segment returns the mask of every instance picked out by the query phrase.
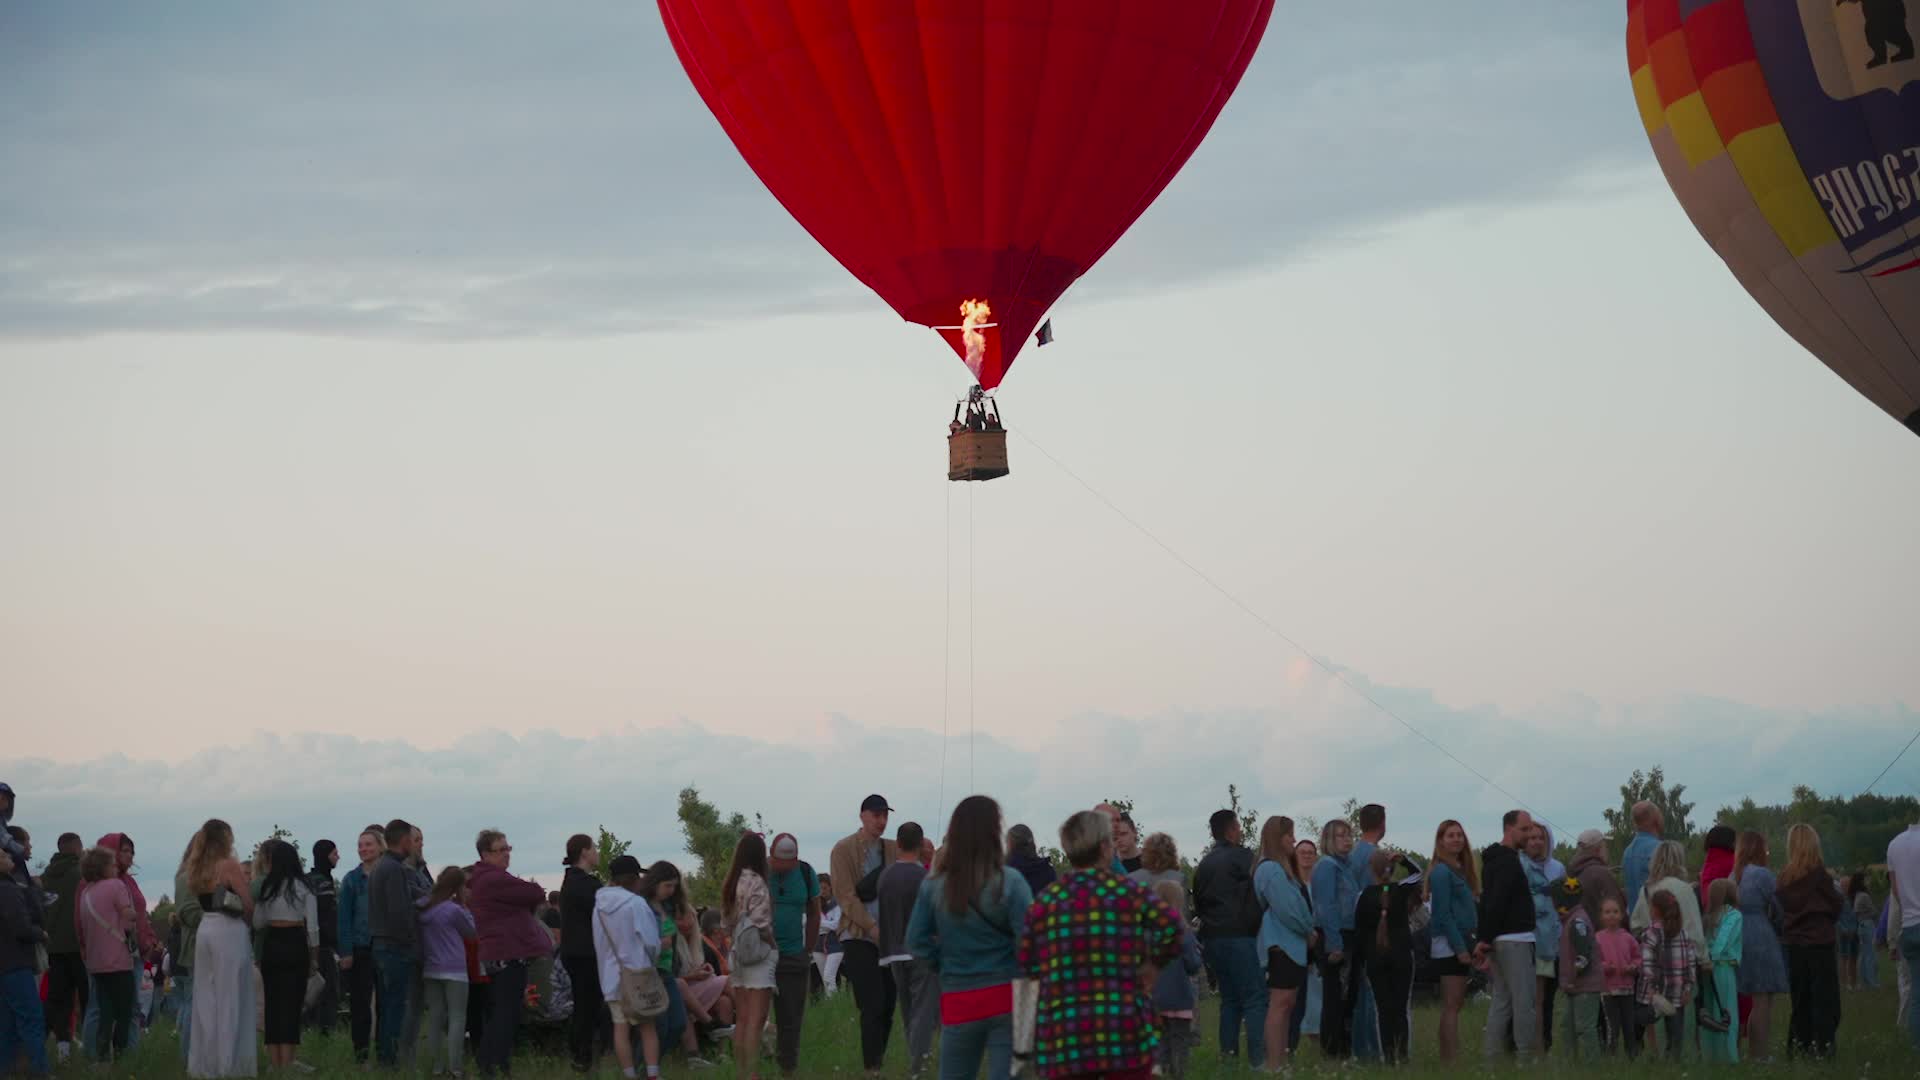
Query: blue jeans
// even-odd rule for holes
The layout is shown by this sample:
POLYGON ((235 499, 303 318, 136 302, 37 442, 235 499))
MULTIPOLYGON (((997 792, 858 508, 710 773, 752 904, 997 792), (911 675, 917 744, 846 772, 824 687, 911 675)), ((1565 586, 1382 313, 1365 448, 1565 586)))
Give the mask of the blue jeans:
POLYGON ((1253 1068, 1263 1067, 1265 1058, 1264 1025, 1269 998, 1263 968, 1257 953, 1255 939, 1251 937, 1219 937, 1203 940, 1203 953, 1218 982, 1221 996, 1219 1032, 1219 1051, 1224 1057, 1238 1056, 1240 1026, 1244 1023, 1246 1030, 1247 1062, 1253 1068))
MULTIPOLYGON (((1899 942, 1899 951, 1913 977, 1920 978, 1920 924, 1903 927, 1899 942)), ((1908 1014, 1905 1020, 1910 1039, 1916 1049, 1920 1049, 1920 991, 1910 994, 1908 1005, 1908 1014)))
POLYGON ((39 995, 37 978, 31 967, 19 967, 0 973, 0 1070, 11 1071, 16 1054, 25 1049, 29 1074, 46 1077, 49 1070, 46 1048, 45 1016, 39 995))
POLYGON ((662 1054, 666 1054, 678 1048, 687 1026, 688 1015, 679 987, 679 980, 673 976, 662 973, 669 1000, 668 1008, 654 1019, 662 1054))
POLYGON ((170 994, 180 1046, 180 1057, 183 1062, 188 1061, 191 1031, 192 976, 172 976, 170 994))
POLYGON ((1012 1016, 1006 1015, 958 1025, 942 1026, 940 1045, 940 1080, 974 1080, 979 1076, 981 1060, 986 1058, 988 1079, 1009 1076, 1012 1057, 1012 1016))
MULTIPOLYGON (((86 1010, 82 1019, 79 1040, 84 1053, 93 1056, 97 1036, 100 999, 95 979, 89 974, 89 990, 86 1010)), ((128 1025, 127 1050, 132 1051, 139 1043, 142 1031, 141 1026, 135 1022, 128 1025)))
POLYGON ((392 1067, 398 1064, 402 1029, 405 1021, 415 965, 412 951, 376 942, 371 951, 375 974, 377 1015, 375 1045, 377 1062, 383 1066, 392 1067))
POLYGON ((1364 972, 1356 972, 1354 976, 1359 984, 1357 988, 1358 993, 1350 1019, 1350 1033, 1352 1053, 1361 1061, 1378 1061, 1383 1057, 1376 1005, 1370 984, 1364 972))

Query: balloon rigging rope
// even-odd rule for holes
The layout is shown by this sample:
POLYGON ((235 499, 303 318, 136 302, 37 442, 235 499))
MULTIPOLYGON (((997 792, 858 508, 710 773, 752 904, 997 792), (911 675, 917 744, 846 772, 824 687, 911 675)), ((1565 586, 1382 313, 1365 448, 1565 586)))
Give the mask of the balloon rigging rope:
POLYGON ((976 691, 974 642, 975 638, 975 578, 974 573, 975 557, 973 488, 970 483, 967 488, 968 547, 968 647, 969 707, 968 717, 969 729, 969 794, 977 793, 978 789, 975 779, 975 708, 976 691))
POLYGON ((1138 532, 1231 604, 1375 709, 1397 723, 1485 784, 1559 833, 1560 829, 1551 820, 1388 707, 1338 670, 1307 650, 1301 644, 1134 518, 1075 471, 1048 451, 1023 430, 1009 427, 1008 431, 1017 435, 1115 515, 1138 532))
POLYGON ((1861 793, 1863 795, 1871 791, 1887 774, 1893 767, 1920 739, 1920 731, 1916 731, 1914 735, 1900 751, 1861 793))
POLYGON ((951 606, 951 565, 952 509, 951 488, 950 484, 942 486, 945 511, 944 545, 943 634, 943 673, 941 762, 936 827, 944 820, 944 793, 950 723, 951 643, 952 632, 951 606))

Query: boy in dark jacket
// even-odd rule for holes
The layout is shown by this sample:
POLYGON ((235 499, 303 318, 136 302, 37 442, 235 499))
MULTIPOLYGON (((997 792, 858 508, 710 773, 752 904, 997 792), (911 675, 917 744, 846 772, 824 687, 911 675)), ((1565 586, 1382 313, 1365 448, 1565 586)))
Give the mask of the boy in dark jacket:
POLYGON ((67 833, 59 837, 57 850, 40 878, 46 906, 49 964, 45 1019, 53 1035, 61 1061, 69 1056, 77 1019, 85 1013, 90 986, 77 935, 75 900, 80 884, 79 861, 85 845, 77 834, 67 833))

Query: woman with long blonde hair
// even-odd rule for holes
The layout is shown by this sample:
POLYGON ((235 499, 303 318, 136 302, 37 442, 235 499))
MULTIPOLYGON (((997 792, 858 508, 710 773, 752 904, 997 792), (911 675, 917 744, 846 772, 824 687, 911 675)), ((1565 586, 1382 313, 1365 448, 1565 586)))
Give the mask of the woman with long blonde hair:
POLYGON ((1253 874, 1253 887, 1263 912, 1255 948, 1265 967, 1269 999, 1264 1026, 1265 1066, 1269 1072, 1282 1072, 1289 1066, 1288 1030, 1296 998, 1309 977, 1308 946, 1314 932, 1314 921, 1306 887, 1301 878, 1292 819, 1284 816, 1268 817, 1261 830, 1259 862, 1253 874))
POLYGON ((1785 953, 1790 996, 1789 1053, 1828 1057, 1833 1053, 1839 1020, 1840 991, 1836 951, 1838 920, 1845 902, 1825 865, 1818 833, 1808 824, 1795 824, 1788 830, 1788 863, 1779 876, 1778 896, 1783 915, 1783 929, 1780 937, 1785 953))
POLYGON ((187 877, 193 896, 180 898, 182 903, 196 902, 202 911, 193 961, 193 1000, 187 1071, 196 1078, 252 1076, 257 1072, 256 1016, 251 925, 254 905, 246 870, 234 856, 232 827, 221 819, 205 821, 186 851, 187 877))
POLYGON ((1459 1050, 1458 1021, 1465 1002, 1469 977, 1466 959, 1472 954, 1478 923, 1477 898, 1480 893, 1478 871, 1463 824, 1451 819, 1441 822, 1436 831, 1433 853, 1422 887, 1431 903, 1430 950, 1434 970, 1438 973, 1442 996, 1437 1037, 1442 1062, 1452 1062, 1459 1050))

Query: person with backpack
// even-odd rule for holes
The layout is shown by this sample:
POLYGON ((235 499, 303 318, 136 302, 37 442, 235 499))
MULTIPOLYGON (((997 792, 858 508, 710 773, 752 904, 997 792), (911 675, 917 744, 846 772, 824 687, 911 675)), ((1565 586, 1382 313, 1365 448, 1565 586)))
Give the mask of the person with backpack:
POLYGON ((758 833, 748 832, 739 837, 722 890, 723 912, 732 931, 731 983, 736 1005, 734 1056, 742 1080, 758 1076, 760 1042, 776 986, 777 944, 773 931, 770 892, 766 880, 770 873, 765 842, 758 833))
MULTIPOLYGON (((953 811, 946 834, 946 846, 940 869, 920 882, 905 935, 905 948, 916 961, 928 963, 937 977, 926 989, 939 995, 938 1015, 941 1019, 940 1077, 975 1078, 984 1059, 990 1079, 1009 1076, 1013 1050, 1013 980, 1020 976, 1019 948, 1033 896, 1024 876, 1005 867, 1000 806, 991 798, 975 795, 962 800, 953 811)), ((880 907, 883 919, 890 918, 885 900, 880 907)))
POLYGON ((842 916, 840 932, 844 971, 852 987, 860 1017, 862 1063, 869 1072, 882 1068, 890 1035, 897 1001, 894 983, 879 966, 878 928, 873 907, 879 872, 896 859, 896 845, 884 836, 892 809, 885 798, 875 793, 863 800, 860 809, 860 828, 834 845, 830 857, 831 877, 842 916))
POLYGON ((1283 1071, 1290 1063, 1288 1027, 1297 997, 1309 979, 1310 944, 1317 933, 1307 892, 1303 887, 1292 818, 1277 816, 1267 818, 1261 829, 1260 860, 1253 874, 1253 884, 1262 916, 1256 947, 1264 960, 1268 999, 1262 1036, 1272 1070, 1283 1071))
MULTIPOLYGON (((1355 929, 1351 937, 1353 978, 1363 979, 1370 985, 1380 1032, 1382 1060, 1390 1064, 1406 1064, 1410 1054, 1410 1008, 1414 963, 1412 936, 1413 911, 1421 907, 1419 881, 1397 884, 1390 882, 1396 856, 1386 849, 1375 849, 1369 858, 1369 885, 1356 902, 1355 929)), ((1350 993, 1358 999, 1357 987, 1350 993)))
POLYGON ((1244 835, 1238 818, 1232 810, 1217 810, 1208 821, 1213 843, 1194 874, 1193 903, 1201 924, 1199 934, 1207 967, 1215 974, 1220 988, 1219 1053, 1228 1060, 1238 1059, 1242 1024, 1246 1031, 1246 1062, 1252 1068, 1261 1068, 1266 1060, 1265 1026, 1268 991, 1257 944, 1261 915, 1254 893, 1252 852, 1244 846, 1244 835))
POLYGON ((940 1016, 939 974, 930 958, 914 954, 907 943, 908 930, 917 907, 920 888, 929 873, 920 858, 925 833, 919 824, 907 821, 896 831, 897 860, 883 870, 876 886, 881 962, 895 982, 897 999, 908 1044, 909 1076, 921 1076, 927 1067, 940 1016))
POLYGON ((776 1061, 783 1074, 792 1075, 798 1067, 799 1050, 810 989, 812 961, 809 945, 818 935, 821 917, 821 888, 813 867, 800 859, 797 840, 790 832, 776 835, 768 853, 768 885, 777 958, 774 969, 775 995, 772 1004, 776 1027, 776 1061))
POLYGON ((1567 998, 1567 1036, 1562 1044, 1575 1063, 1591 1063, 1599 1058, 1599 1024, 1606 985, 1606 977, 1592 917, 1585 906, 1581 884, 1577 878, 1564 876, 1554 883, 1551 895, 1556 913, 1561 921, 1556 962, 1559 968, 1558 985, 1567 998))

